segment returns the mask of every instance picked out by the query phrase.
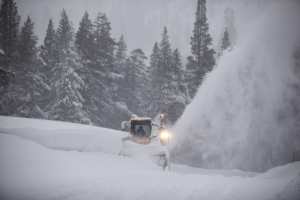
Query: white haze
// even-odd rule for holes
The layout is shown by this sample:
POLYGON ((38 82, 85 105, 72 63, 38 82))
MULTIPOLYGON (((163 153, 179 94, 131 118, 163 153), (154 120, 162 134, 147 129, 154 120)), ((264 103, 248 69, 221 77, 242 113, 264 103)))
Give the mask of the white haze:
POLYGON ((291 162, 293 157, 300 147, 300 137, 299 114, 297 110, 299 106, 299 97, 295 92, 300 89, 299 74, 295 74, 295 61, 293 57, 295 50, 300 44, 300 24, 299 1, 283 1, 271 5, 263 13, 255 15, 249 22, 243 17, 245 25, 243 30, 239 29, 239 41, 231 52, 226 52, 215 69, 206 78, 193 101, 187 108, 176 126, 176 144, 172 153, 178 161, 209 168, 238 168, 248 170, 262 171, 277 165, 291 162))
MULTIPOLYGON (((290 85, 300 86, 292 72, 293 64, 292 55, 295 45, 299 43, 300 36, 299 29, 299 6, 295 6, 298 0, 207 0, 208 8, 208 18, 213 41, 213 46, 217 51, 224 28, 224 12, 226 8, 232 8, 235 15, 235 27, 237 31, 237 40, 236 45, 231 52, 226 53, 218 62, 216 69, 209 75, 192 103, 186 110, 183 117, 178 121, 176 135, 177 145, 173 152, 177 160, 194 165, 211 168, 237 168, 262 171, 273 166, 292 161, 292 155, 299 143, 299 126, 297 122, 300 118, 296 116, 290 102, 297 101, 294 91, 290 85)), ((173 48, 177 46, 184 56, 190 55, 190 38, 193 26, 197 0, 69 0, 16 0, 23 20, 28 15, 32 16, 35 23, 35 28, 41 43, 46 31, 48 21, 51 17, 57 26, 62 7, 66 9, 76 29, 85 9, 89 12, 93 19, 98 11, 107 13, 112 25, 112 34, 116 39, 123 33, 130 49, 141 48, 149 55, 155 41, 160 41, 163 25, 168 27, 173 48)))
MULTIPOLYGON (((190 52, 190 37, 191 37, 197 0, 110 0, 16 0, 23 20, 28 15, 32 16, 35 23, 35 29, 40 39, 40 43, 42 42, 46 31, 48 21, 51 17, 57 26, 59 19, 61 10, 65 8, 76 30, 84 11, 88 11, 93 19, 97 12, 103 12, 107 14, 112 26, 112 34, 116 39, 123 33, 130 49, 141 48, 149 55, 151 52, 154 42, 160 40, 162 31, 164 25, 168 27, 173 48, 179 48, 185 58, 190 52)), ((229 7, 233 9, 239 18, 235 18, 236 26, 241 27, 245 26, 244 22, 244 18, 249 20, 265 9, 267 5, 278 0, 225 0, 221 1, 217 0, 208 0, 208 17, 210 25, 210 31, 213 37, 214 47, 217 47, 224 30, 224 10, 229 7)))

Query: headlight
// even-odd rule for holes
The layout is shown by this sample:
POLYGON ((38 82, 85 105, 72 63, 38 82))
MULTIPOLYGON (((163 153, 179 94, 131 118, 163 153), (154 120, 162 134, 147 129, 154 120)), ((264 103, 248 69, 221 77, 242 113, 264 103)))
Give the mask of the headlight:
POLYGON ((167 144, 171 138, 172 136, 169 131, 165 130, 162 130, 164 131, 161 131, 159 136, 160 138, 161 143, 163 144, 167 144))

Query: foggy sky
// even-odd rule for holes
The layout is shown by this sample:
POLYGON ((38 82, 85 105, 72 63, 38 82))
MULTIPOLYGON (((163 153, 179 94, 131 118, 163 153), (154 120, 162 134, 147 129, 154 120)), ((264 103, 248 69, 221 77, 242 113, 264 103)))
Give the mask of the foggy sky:
MULTIPOLYGON (((23 20, 30 15, 35 23, 35 30, 41 42, 44 38, 49 18, 52 18, 57 26, 59 19, 61 10, 65 8, 76 30, 80 20, 83 15, 84 11, 88 11, 92 19, 96 16, 97 12, 102 12, 107 14, 112 26, 112 33, 114 38, 118 39, 123 33, 130 51, 136 48, 141 48, 149 55, 155 42, 160 40, 162 31, 164 26, 168 27, 171 42, 173 48, 179 48, 184 57, 188 55, 190 51, 190 36, 191 38, 197 0, 16 0, 18 5, 19 11, 23 20)), ((225 6, 224 2, 231 4, 233 8, 238 5, 242 4, 247 7, 259 6, 268 0, 254 0, 256 1, 246 0, 242 1, 238 0, 208 0, 208 18, 210 22, 214 22, 210 26, 210 31, 213 37, 215 46, 218 45, 218 40, 221 37, 225 6)), ((235 12, 240 12, 237 8, 235 12)))
POLYGON ((96 16, 97 12, 103 12, 107 14, 112 26, 112 33, 114 38, 119 38, 121 34, 124 34, 129 50, 136 48, 141 48, 148 53, 150 52, 155 41, 160 40, 161 33, 165 24, 170 29, 170 33, 173 46, 183 49, 182 51, 188 51, 189 38, 191 34, 193 20, 195 0, 185 0, 187 2, 170 0, 112 0, 17 0, 18 7, 23 19, 28 15, 30 15, 35 23, 35 30, 41 42, 44 37, 46 30, 48 21, 51 17, 57 26, 61 10, 65 8, 76 30, 84 11, 88 11, 90 13, 92 20, 96 16))

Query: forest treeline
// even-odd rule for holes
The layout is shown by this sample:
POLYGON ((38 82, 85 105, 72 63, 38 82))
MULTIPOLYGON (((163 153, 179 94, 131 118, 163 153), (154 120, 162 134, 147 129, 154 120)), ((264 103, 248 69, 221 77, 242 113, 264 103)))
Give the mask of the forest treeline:
MULTIPOLYGON (((187 62, 183 62, 179 49, 173 49, 170 43, 167 27, 162 30, 160 41, 154 43, 152 52, 148 59, 142 49, 135 49, 129 52, 124 35, 117 39, 112 37, 110 21, 104 13, 99 12, 93 20, 87 11, 84 14, 76 31, 73 27, 66 10, 62 10, 59 22, 56 26, 50 18, 43 43, 38 46, 38 39, 34 31, 34 23, 29 15, 23 25, 20 24, 20 18, 15 0, 2 0, 0 15, 0 93, 0 114, 5 115, 66 121, 80 123, 97 125, 114 128, 119 128, 120 122, 127 119, 132 114, 143 116, 155 117, 160 112, 166 112, 171 123, 175 122, 181 115, 185 107, 194 96, 206 73, 212 70, 215 64, 216 57, 215 52, 212 48, 212 39, 209 33, 209 27, 206 15, 206 0, 198 0, 193 32, 191 39, 191 56, 187 57, 187 62)), ((225 30, 221 49, 227 49, 230 45, 227 29, 225 30)))

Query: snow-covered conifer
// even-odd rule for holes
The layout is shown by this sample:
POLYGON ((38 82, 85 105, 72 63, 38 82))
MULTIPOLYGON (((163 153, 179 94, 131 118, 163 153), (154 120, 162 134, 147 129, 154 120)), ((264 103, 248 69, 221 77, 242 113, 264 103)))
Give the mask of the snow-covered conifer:
POLYGON ((197 3, 196 19, 194 25, 193 35, 191 38, 191 46, 192 56, 192 60, 188 60, 188 69, 190 74, 189 93, 192 98, 193 98, 197 90, 201 83, 203 78, 207 72, 210 72, 215 64, 215 60, 214 56, 215 52, 211 47, 212 39, 209 33, 209 27, 206 14, 206 0, 198 0, 197 3))
POLYGON ((11 65, 15 63, 17 54, 18 34, 20 18, 18 13, 18 9, 15 1, 13 0, 4 0, 1 2, 0 15, 0 47, 6 55, 1 59, 0 60, 2 65, 7 69, 11 68, 10 64, 11 65))
POLYGON ((79 28, 76 34, 75 43, 75 45, 79 53, 85 61, 87 61, 91 59, 91 53, 93 46, 94 37, 93 36, 93 26, 92 22, 89 17, 89 15, 86 11, 79 25, 79 28))
POLYGON ((57 42, 59 53, 59 62, 55 66, 53 70, 52 88, 53 88, 55 96, 48 107, 49 111, 49 117, 52 119, 75 122, 82 123, 90 123, 86 110, 84 108, 85 99, 84 99, 82 94, 85 88, 85 83, 79 72, 83 66, 80 62, 79 57, 75 50, 73 39, 73 29, 69 20, 67 14, 65 10, 63 10, 57 31, 57 42))
POLYGON ((33 29, 34 25, 30 17, 28 16, 26 21, 25 21, 24 25, 21 30, 20 35, 18 47, 19 49, 19 59, 18 61, 24 65, 24 64, 33 63, 36 58, 37 48, 36 50, 37 38, 34 34, 34 30, 33 29))
POLYGON ((222 41, 221 50, 223 51, 229 48, 231 45, 229 37, 229 34, 227 28, 226 28, 224 32, 223 38, 222 41))

